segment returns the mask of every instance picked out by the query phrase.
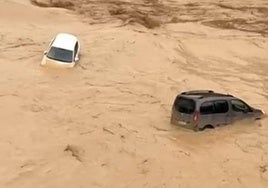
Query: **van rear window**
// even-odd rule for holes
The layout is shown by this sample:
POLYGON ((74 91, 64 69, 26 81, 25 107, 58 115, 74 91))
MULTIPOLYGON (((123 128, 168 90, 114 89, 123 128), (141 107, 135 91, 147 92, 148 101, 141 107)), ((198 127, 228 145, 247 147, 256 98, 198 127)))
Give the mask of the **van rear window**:
POLYGON ((175 101, 175 109, 180 112, 182 113, 191 114, 195 111, 195 102, 194 100, 182 97, 177 97, 175 101))

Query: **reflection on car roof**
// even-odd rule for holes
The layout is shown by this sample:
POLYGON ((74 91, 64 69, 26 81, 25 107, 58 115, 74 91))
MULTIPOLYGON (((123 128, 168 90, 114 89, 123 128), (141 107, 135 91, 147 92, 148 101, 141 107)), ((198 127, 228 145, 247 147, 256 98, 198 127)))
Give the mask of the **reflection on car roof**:
POLYGON ((77 41, 77 38, 73 35, 66 33, 59 33, 55 38, 54 42, 52 44, 53 47, 61 48, 63 49, 70 50, 74 50, 74 47, 77 41))

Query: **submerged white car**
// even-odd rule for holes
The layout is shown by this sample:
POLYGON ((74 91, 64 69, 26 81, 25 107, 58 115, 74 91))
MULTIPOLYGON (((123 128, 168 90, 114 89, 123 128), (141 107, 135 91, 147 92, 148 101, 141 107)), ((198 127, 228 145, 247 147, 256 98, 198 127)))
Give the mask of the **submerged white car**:
POLYGON ((65 33, 58 33, 55 38, 50 42, 48 50, 44 52, 44 56, 42 60, 41 65, 58 65, 66 67, 74 67, 79 58, 80 45, 77 38, 73 35, 65 33))

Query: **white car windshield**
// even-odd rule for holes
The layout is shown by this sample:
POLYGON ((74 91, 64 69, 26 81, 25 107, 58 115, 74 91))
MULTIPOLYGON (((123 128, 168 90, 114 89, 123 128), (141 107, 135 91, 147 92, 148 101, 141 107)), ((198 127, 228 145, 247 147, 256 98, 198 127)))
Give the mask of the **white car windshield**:
POLYGON ((55 47, 52 46, 50 50, 47 55, 48 58, 64 62, 71 63, 73 60, 73 52, 69 50, 59 48, 55 47))

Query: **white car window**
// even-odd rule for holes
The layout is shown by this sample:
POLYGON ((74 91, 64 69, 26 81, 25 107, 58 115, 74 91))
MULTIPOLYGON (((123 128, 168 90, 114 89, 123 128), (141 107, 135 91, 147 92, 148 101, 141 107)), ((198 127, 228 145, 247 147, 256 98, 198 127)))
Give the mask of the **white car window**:
POLYGON ((51 59, 60 61, 64 62, 69 63, 73 62, 73 51, 68 50, 55 47, 52 46, 49 51, 47 55, 47 57, 51 59))

